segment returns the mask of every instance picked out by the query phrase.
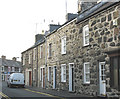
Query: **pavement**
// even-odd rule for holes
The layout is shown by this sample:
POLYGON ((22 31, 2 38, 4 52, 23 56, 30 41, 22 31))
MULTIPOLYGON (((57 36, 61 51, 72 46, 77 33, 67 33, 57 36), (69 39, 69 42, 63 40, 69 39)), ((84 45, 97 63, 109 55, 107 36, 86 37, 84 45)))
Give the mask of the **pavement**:
POLYGON ((46 89, 45 89, 38 87, 25 86, 26 89, 33 91, 44 93, 49 96, 50 95, 63 98, 67 98, 71 97, 76 98, 81 98, 79 97, 84 98, 92 97, 92 96, 80 94, 77 94, 75 93, 62 90, 46 89))

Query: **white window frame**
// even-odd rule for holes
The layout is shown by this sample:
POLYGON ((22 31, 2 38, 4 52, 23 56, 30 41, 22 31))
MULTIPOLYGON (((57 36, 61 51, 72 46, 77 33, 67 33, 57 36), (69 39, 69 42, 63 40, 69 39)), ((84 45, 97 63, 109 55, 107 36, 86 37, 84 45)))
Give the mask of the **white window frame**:
POLYGON ((40 58, 42 58, 43 54, 42 55, 43 51, 42 53, 43 49, 43 45, 40 45, 40 58))
POLYGON ((21 68, 19 68, 19 72, 21 72, 21 68))
POLYGON ((2 72, 4 72, 4 66, 2 66, 2 72))
POLYGON ((49 43, 48 52, 48 56, 51 57, 52 55, 52 43, 49 43), (51 48, 50 50, 50 46, 51 44, 51 48))
POLYGON ((23 55, 23 65, 25 65, 25 55, 23 55))
POLYGON ((15 67, 12 67, 12 72, 15 72, 15 67))
POLYGON ((52 71, 52 67, 50 65, 48 68, 48 81, 49 81, 53 80, 51 79, 52 73, 51 75, 52 71), (50 73, 50 69, 51 67, 51 71, 50 73))
POLYGON ((84 84, 90 84, 90 64, 89 62, 85 62, 84 65, 84 84), (88 68, 88 72, 86 72, 86 65, 88 65, 89 67, 88 68), (87 79, 86 76, 86 75, 89 75, 89 81, 85 80, 87 79))
POLYGON ((61 39, 61 54, 66 54, 66 36, 63 36, 61 39))
POLYGON ((83 28, 83 46, 85 46, 89 45, 89 26, 87 25, 86 24, 83 28), (86 35, 86 30, 88 33, 86 35), (87 40, 88 40, 87 44, 86 41, 87 40), (87 36, 87 39, 86 38, 87 36))
POLYGON ((66 82, 66 64, 61 64, 61 82, 66 82), (65 70, 64 71, 64 69, 65 69, 65 70))
POLYGON ((42 80, 41 75, 42 77, 42 71, 41 73, 42 68, 40 68, 40 82, 42 80))
POLYGON ((29 64, 31 64, 31 53, 29 53, 29 64))
POLYGON ((34 61, 36 58, 36 48, 34 48, 34 61))

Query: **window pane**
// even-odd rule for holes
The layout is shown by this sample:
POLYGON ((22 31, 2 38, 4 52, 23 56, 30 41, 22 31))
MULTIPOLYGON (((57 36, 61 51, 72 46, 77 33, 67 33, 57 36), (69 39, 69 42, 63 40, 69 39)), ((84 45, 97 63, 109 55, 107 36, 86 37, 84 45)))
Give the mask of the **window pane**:
POLYGON ((89 70, 89 64, 85 64, 85 72, 87 72, 88 74, 89 70))
POLYGON ((88 74, 86 74, 86 82, 89 82, 90 80, 90 75, 88 74))

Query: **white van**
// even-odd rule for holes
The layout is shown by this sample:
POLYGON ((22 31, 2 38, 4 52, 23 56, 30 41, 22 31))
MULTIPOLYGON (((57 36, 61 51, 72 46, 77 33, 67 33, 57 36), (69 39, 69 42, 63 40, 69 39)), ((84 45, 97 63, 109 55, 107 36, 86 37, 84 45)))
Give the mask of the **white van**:
POLYGON ((25 83, 24 76, 22 73, 12 73, 9 77, 9 78, 7 82, 7 86, 10 87, 16 86, 20 87, 24 87, 25 83))

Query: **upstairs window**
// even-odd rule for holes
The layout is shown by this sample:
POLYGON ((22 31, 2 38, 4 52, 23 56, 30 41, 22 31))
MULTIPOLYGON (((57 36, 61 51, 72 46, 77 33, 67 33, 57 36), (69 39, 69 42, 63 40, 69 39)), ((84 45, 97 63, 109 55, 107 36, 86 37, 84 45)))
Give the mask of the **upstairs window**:
POLYGON ((61 82, 66 82, 66 64, 62 64, 61 67, 61 82))
POLYGON ((23 65, 25 65, 25 55, 23 55, 23 65))
POLYGON ((29 64, 31 64, 31 54, 29 52, 29 64))
POLYGON ((83 27, 83 45, 85 46, 89 45, 89 29, 88 25, 87 25, 83 27))
POLYGON ((34 61, 36 58, 36 48, 34 48, 34 61))
POLYGON ((61 54, 66 54, 66 36, 65 36, 61 38, 61 54))
POLYGON ((49 44, 49 49, 48 54, 49 52, 49 57, 53 56, 52 55, 52 43, 49 44))
POLYGON ((85 62, 87 63, 84 63, 84 84, 89 84, 90 82, 90 71, 89 66, 89 62, 85 62))
POLYGON ((40 58, 44 57, 43 56, 43 46, 41 44, 40 49, 40 58))

